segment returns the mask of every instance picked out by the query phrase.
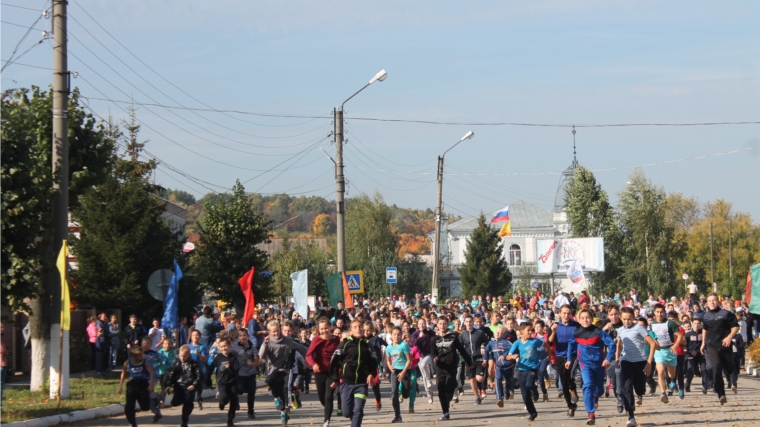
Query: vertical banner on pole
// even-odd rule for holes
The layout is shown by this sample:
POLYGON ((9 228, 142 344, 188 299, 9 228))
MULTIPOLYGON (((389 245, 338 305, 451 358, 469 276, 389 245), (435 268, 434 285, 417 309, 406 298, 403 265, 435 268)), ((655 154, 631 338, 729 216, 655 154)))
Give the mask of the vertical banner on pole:
POLYGON ((292 283, 292 293, 296 310, 300 315, 302 319, 308 319, 308 313, 309 309, 308 302, 308 270, 304 269, 293 273, 290 276, 292 283))

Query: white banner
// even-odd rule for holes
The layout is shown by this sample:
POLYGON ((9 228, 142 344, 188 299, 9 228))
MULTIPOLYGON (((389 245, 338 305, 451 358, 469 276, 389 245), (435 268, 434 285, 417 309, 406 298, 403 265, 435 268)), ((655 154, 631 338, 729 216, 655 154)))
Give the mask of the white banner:
POLYGON ((540 240, 536 240, 537 256, 537 273, 542 274, 565 272, 570 268, 572 263, 577 259, 580 263, 583 271, 604 271, 604 247, 603 238, 598 237, 596 238, 578 238, 562 239, 540 240))
POLYGON ((291 274, 293 299, 295 304, 295 309, 300 315, 302 319, 308 319, 308 313, 309 309, 308 302, 308 270, 304 270, 298 271, 291 274))

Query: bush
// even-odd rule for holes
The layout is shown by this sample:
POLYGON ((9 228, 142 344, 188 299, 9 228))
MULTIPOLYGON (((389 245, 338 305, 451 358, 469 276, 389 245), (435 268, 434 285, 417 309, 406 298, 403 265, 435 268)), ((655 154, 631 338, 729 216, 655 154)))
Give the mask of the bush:
POLYGON ((70 339, 70 373, 76 373, 88 371, 92 369, 92 350, 87 336, 71 334, 70 339))
POLYGON ((752 362, 752 364, 755 369, 760 369, 760 339, 755 339, 749 347, 749 357, 752 362))

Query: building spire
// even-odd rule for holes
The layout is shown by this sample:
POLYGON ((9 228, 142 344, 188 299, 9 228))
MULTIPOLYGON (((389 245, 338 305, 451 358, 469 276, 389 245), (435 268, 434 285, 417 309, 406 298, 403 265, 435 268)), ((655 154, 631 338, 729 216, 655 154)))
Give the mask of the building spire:
POLYGON ((576 130, 574 124, 572 128, 573 142, 573 161, 571 165, 571 169, 575 169, 578 165, 576 154, 576 139, 575 141, 576 130))

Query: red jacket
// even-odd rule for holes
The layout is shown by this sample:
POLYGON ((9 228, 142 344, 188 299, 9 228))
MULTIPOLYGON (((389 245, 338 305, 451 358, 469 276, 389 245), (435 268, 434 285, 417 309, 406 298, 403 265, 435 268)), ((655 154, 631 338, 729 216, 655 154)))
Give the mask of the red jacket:
POLYGON ((316 365, 320 366, 317 373, 329 373, 331 359, 340 342, 340 338, 336 337, 333 337, 326 341, 317 335, 312 341, 307 351, 305 359, 312 368, 316 365))

